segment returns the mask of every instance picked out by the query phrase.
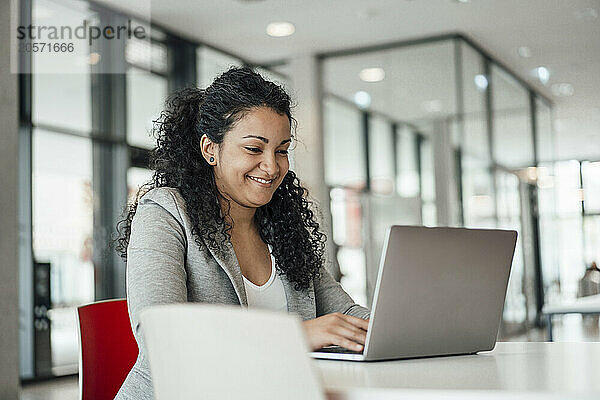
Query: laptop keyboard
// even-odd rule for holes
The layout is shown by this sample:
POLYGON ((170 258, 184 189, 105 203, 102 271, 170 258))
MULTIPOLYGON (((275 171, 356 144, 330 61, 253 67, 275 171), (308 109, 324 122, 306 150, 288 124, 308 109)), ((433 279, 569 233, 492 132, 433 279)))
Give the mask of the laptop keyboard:
POLYGON ((355 351, 347 349, 341 346, 329 346, 318 349, 317 352, 328 353, 336 353, 355 354, 362 354, 362 351, 355 351))

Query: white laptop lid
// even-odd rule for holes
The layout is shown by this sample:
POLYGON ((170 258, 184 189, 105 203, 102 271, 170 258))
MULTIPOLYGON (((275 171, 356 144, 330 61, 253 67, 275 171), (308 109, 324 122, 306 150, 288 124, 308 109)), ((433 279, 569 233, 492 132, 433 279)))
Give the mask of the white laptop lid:
POLYGON ((247 400, 292 399, 324 399, 324 395, 307 353, 308 347, 303 334, 299 318, 295 315, 220 305, 189 304, 165 305, 152 307, 141 313, 141 320, 151 368, 156 400, 193 399, 227 399, 242 398, 247 400))

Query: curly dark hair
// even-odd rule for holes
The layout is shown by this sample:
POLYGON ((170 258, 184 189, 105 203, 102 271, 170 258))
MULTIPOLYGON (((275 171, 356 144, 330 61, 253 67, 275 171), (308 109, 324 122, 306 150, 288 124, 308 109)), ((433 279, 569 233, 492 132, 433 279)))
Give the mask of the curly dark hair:
MULTIPOLYGON (((123 218, 117 225, 116 251, 125 261, 131 232, 131 224, 137 208, 139 199, 152 188, 163 187, 177 188, 185 201, 188 214, 193 226, 192 231, 196 243, 202 247, 202 238, 211 246, 219 246, 231 239, 228 208, 223 214, 218 197, 230 204, 217 190, 212 166, 203 158, 200 147, 200 139, 204 133, 213 143, 221 143, 229 130, 249 111, 258 107, 268 107, 280 115, 286 115, 294 129, 297 123, 291 114, 291 99, 282 87, 265 79, 249 67, 233 67, 218 77, 204 90, 194 86, 178 90, 166 100, 165 108, 154 123, 153 131, 157 139, 157 146, 151 153, 150 166, 154 171, 152 180, 140 187, 133 202, 127 205, 123 218)), ((307 289, 312 279, 317 276, 323 263, 326 237, 319 229, 319 225, 311 208, 313 202, 308 199, 308 190, 302 187, 295 173, 290 169, 268 203, 258 208, 253 218, 263 242, 271 245, 279 273, 284 274, 294 285, 295 290, 307 289)))

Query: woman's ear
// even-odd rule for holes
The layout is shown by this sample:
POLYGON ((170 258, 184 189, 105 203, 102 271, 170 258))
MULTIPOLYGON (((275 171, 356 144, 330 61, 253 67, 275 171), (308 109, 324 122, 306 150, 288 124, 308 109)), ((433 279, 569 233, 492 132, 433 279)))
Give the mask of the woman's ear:
POLYGON ((201 151, 203 156, 209 165, 213 165, 213 166, 217 164, 217 144, 211 141, 206 134, 203 134, 200 141, 201 151))

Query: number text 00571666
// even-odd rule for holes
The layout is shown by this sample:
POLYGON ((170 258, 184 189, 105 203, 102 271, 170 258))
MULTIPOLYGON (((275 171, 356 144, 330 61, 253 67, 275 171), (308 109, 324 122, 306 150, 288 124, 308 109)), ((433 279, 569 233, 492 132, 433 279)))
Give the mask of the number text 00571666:
POLYGON ((64 53, 68 52, 70 53, 74 51, 74 43, 61 43, 39 42, 20 42, 19 45, 19 52, 48 53, 64 53))

